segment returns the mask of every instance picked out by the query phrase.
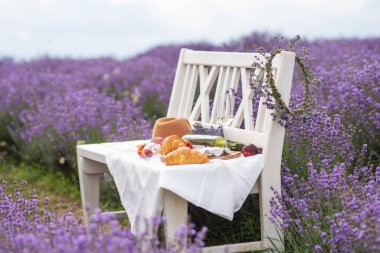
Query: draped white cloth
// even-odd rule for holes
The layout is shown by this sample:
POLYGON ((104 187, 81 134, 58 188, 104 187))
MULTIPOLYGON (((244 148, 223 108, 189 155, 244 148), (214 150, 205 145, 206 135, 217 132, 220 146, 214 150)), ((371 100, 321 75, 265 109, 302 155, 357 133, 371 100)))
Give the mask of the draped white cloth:
POLYGON ((264 161, 262 155, 257 155, 249 157, 243 157, 227 160, 214 159, 205 164, 199 164, 168 166, 161 162, 159 155, 154 155, 150 160, 144 160, 137 155, 137 151, 136 142, 123 142, 112 146, 114 151, 110 152, 106 155, 106 161, 110 172, 114 179, 122 204, 128 215, 132 228, 132 232, 136 232, 136 227, 135 220, 136 216, 143 218, 147 218, 160 214, 163 208, 163 189, 169 190, 180 196, 186 200, 213 213, 223 217, 232 221, 234 213, 240 209, 258 178, 264 166, 264 161))

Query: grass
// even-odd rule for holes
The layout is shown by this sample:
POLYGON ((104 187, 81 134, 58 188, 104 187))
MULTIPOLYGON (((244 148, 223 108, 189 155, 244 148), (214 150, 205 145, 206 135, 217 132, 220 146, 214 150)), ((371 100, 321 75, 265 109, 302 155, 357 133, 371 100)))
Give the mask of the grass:
MULTIPOLYGON (((23 181, 27 181, 26 192, 36 189, 39 196, 39 200, 42 201, 47 197, 49 198, 49 206, 52 211, 57 211, 58 215, 62 215, 66 211, 74 211, 77 216, 82 215, 82 210, 80 192, 78 177, 68 177, 58 171, 51 171, 41 166, 35 165, 37 164, 29 165, 22 163, 17 163, 9 159, 4 160, 0 161, 0 180, 4 180, 8 182, 8 190, 12 192, 14 188, 12 183, 16 181, 19 185, 23 181)), ((122 210, 123 208, 120 203, 119 197, 113 182, 112 178, 105 176, 100 184, 101 190, 100 207, 104 210, 112 211, 117 210, 122 210)))
POLYGON ((206 238, 206 246, 212 246, 224 244, 230 244, 248 242, 260 240, 260 223, 259 200, 258 194, 248 196, 241 209, 235 213, 233 221, 228 220, 197 207, 189 202, 189 213, 192 223, 193 221, 199 230, 202 226, 208 227, 209 231, 206 238))
POLYGON ((75 211, 76 215, 81 215, 82 211, 80 207, 80 198, 79 185, 75 183, 74 179, 67 178, 60 173, 59 172, 53 173, 47 171, 42 168, 35 165, 31 166, 23 163, 19 164, 16 164, 10 161, 4 160, 0 162, 0 180, 4 180, 8 182, 9 190, 13 192, 13 182, 17 182, 19 184, 23 181, 27 181, 26 192, 30 192, 32 189, 36 189, 39 196, 39 200, 42 201, 47 197, 49 198, 49 205, 52 210, 56 211, 60 214, 67 210, 75 211))

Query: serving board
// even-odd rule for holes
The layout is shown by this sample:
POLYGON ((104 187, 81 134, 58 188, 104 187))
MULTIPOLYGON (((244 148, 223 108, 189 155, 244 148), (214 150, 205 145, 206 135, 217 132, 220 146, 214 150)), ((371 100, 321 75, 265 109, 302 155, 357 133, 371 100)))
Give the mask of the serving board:
MULTIPOLYGON (((227 160, 236 158, 240 157, 241 153, 242 152, 234 152, 232 153, 227 155, 221 156, 210 156, 207 158, 212 159, 216 159, 227 160)), ((164 159, 165 156, 161 155, 160 158, 161 162, 165 162, 164 159)))
POLYGON ((218 159, 227 160, 236 158, 240 157, 241 153, 242 152, 234 152, 232 153, 227 155, 221 156, 215 156, 207 157, 210 159, 218 159))

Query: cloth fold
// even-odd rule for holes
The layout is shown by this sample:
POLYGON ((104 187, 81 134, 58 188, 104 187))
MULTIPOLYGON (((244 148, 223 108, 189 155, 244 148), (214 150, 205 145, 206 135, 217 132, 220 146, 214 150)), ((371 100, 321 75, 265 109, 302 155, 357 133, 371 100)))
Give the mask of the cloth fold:
POLYGON ((249 157, 243 157, 227 160, 212 159, 206 164, 192 164, 186 165, 166 166, 160 159, 159 155, 155 155, 149 160, 141 159, 137 154, 137 150, 136 146, 132 146, 125 142, 117 147, 114 152, 111 152, 106 155, 106 162, 110 172, 114 179, 122 204, 128 215, 131 225, 132 233, 138 230, 135 223, 136 217, 145 218, 149 218, 156 215, 160 215, 163 208, 163 189, 169 190, 180 196, 189 202, 232 221, 234 213, 240 209, 255 183, 264 167, 264 161, 262 155, 257 155, 249 157))

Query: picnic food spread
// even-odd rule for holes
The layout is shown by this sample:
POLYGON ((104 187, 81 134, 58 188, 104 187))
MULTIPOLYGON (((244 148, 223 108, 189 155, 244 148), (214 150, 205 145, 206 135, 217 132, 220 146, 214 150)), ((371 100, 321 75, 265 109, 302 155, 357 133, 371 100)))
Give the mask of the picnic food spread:
POLYGON ((222 137, 221 136, 213 135, 189 134, 188 124, 189 122, 183 118, 162 118, 157 120, 155 125, 151 141, 138 146, 137 152, 140 157, 147 160, 151 158, 155 154, 161 155, 161 161, 167 165, 198 164, 207 163, 211 159, 231 159, 240 157, 242 153, 244 157, 252 156, 261 153, 261 150, 252 144, 244 145, 239 143, 229 142, 222 137), (168 136, 160 136, 157 134, 162 134, 168 136), (169 133, 173 134, 167 135, 169 133))

